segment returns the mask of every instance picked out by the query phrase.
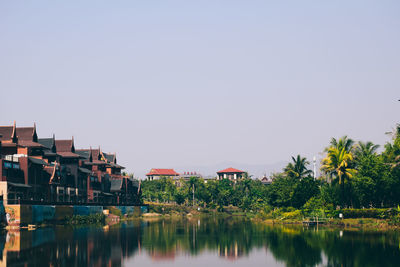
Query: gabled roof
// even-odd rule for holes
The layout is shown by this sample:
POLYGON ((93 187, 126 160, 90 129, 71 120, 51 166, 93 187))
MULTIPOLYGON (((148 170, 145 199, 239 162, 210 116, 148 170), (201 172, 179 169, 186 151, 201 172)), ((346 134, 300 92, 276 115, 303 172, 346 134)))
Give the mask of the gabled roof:
POLYGON ((19 141, 22 140, 29 141, 38 142, 38 139, 36 131, 36 126, 35 123, 33 127, 18 127, 16 128, 17 136, 19 141))
POLYGON ((74 144, 74 140, 72 139, 70 140, 55 140, 55 144, 56 146, 57 152, 75 152, 74 144))
POLYGON ((57 154, 64 158, 78 158, 81 156, 72 152, 57 152, 57 154))
POLYGON ((230 168, 225 169, 217 172, 218 174, 221 173, 244 173, 244 171, 240 170, 230 167, 230 168))
POLYGON ((7 140, 11 139, 11 138, 13 131, 13 126, 0 126, 0 133, 2 140, 7 140))
POLYGON ((39 138, 38 141, 38 143, 42 144, 44 147, 51 150, 53 146, 55 141, 54 138, 39 138))
POLYGON ((97 160, 97 161, 101 160, 101 158, 100 149, 92 149, 91 152, 92 153, 92 157, 93 161, 97 160))
POLYGON ((79 155, 83 158, 89 160, 90 156, 90 150, 86 149, 78 149, 74 152, 79 155))
POLYGON ((107 161, 108 162, 112 163, 116 163, 116 155, 114 152, 113 154, 109 153, 104 153, 103 151, 103 154, 105 157, 107 161))
POLYGON ((16 126, 15 121, 13 126, 0 126, 0 136, 1 134, 0 140, 5 141, 16 143, 18 139, 17 137, 16 130, 16 126))
POLYGON ((179 176, 179 173, 175 172, 174 169, 151 169, 149 173, 145 175, 148 176, 154 175, 157 176, 179 176))
POLYGON ((28 140, 20 140, 18 141, 18 145, 19 145, 23 147, 33 147, 35 148, 44 147, 39 143, 28 140))

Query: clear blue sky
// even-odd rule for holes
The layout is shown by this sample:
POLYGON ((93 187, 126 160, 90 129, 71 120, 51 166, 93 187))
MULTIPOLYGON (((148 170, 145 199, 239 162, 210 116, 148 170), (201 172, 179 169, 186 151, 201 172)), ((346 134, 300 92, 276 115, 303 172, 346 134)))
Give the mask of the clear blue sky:
POLYGON ((20 127, 37 123, 39 137, 48 137, 55 133, 57 138, 67 138, 74 135, 77 147, 100 146, 106 151, 118 153, 119 162, 127 167, 129 171, 141 174, 153 167, 173 167, 179 165, 205 165, 227 161, 260 164, 289 160, 291 155, 300 154, 310 157, 321 152, 331 138, 346 134, 355 139, 384 144, 388 139, 384 133, 400 120, 400 54, 400 1, 224 1, 220 0, 182 1, 1 1, 0 6, 0 124, 6 125, 15 120, 20 127))

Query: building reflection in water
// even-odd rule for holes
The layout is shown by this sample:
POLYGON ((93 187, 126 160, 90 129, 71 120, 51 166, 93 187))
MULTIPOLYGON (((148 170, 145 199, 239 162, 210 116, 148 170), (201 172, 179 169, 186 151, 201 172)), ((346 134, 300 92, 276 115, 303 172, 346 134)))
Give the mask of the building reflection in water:
POLYGON ((122 266, 127 259, 140 255, 144 256, 153 262, 168 262, 177 263, 176 258, 183 256, 194 260, 199 254, 216 255, 214 259, 219 259, 223 261, 250 260, 252 251, 263 251, 263 257, 272 257, 277 262, 283 262, 289 266, 314 266, 318 265, 339 266, 395 266, 400 260, 400 251, 398 247, 400 240, 400 232, 380 233, 346 232, 341 236, 339 231, 330 229, 316 231, 312 231, 299 227, 271 227, 241 219, 221 219, 209 218, 200 220, 196 219, 162 220, 149 222, 137 221, 110 226, 72 227, 58 227, 40 228, 36 230, 4 231, 0 236, 0 266, 122 266))
POLYGON ((130 257, 138 250, 140 241, 140 230, 139 223, 135 224, 131 223, 129 227, 122 225, 113 226, 105 230, 101 227, 92 227, 72 228, 68 227, 40 228, 36 230, 7 231, 2 234, 1 245, 2 250, 0 262, 0 266, 14 266, 18 265, 33 266, 121 266, 124 259, 130 257))

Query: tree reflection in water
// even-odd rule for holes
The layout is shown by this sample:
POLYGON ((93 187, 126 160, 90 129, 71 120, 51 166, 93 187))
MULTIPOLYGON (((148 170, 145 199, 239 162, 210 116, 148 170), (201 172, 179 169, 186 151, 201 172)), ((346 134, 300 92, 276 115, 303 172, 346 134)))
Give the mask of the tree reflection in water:
POLYGON ((196 256, 209 252, 219 255, 221 260, 249 259, 253 250, 262 249, 266 251, 265 255, 271 254, 277 263, 281 262, 287 266, 397 266, 400 260, 399 233, 395 232, 366 232, 344 231, 341 236, 339 230, 327 229, 306 229, 299 227, 270 226, 251 222, 245 219, 233 218, 223 219, 210 217, 199 219, 195 218, 187 219, 147 221, 135 221, 118 225, 101 227, 66 227, 42 228, 32 231, 11 231, 5 232, 0 236, 1 266, 122 266, 125 260, 145 251, 153 260, 160 261, 168 260, 173 261, 177 256, 186 255, 190 256, 187 261, 196 260, 196 256))

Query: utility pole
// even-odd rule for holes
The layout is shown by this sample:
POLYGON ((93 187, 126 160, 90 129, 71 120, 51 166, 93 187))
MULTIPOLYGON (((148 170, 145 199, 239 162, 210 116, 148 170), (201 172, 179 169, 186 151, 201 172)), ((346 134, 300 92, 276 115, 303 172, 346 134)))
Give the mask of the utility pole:
POLYGON ((192 189, 193 203, 193 208, 194 206, 195 201, 194 196, 194 184, 192 184, 192 189))
POLYGON ((317 176, 316 163, 316 156, 314 156, 313 159, 313 168, 314 180, 315 180, 317 176))

